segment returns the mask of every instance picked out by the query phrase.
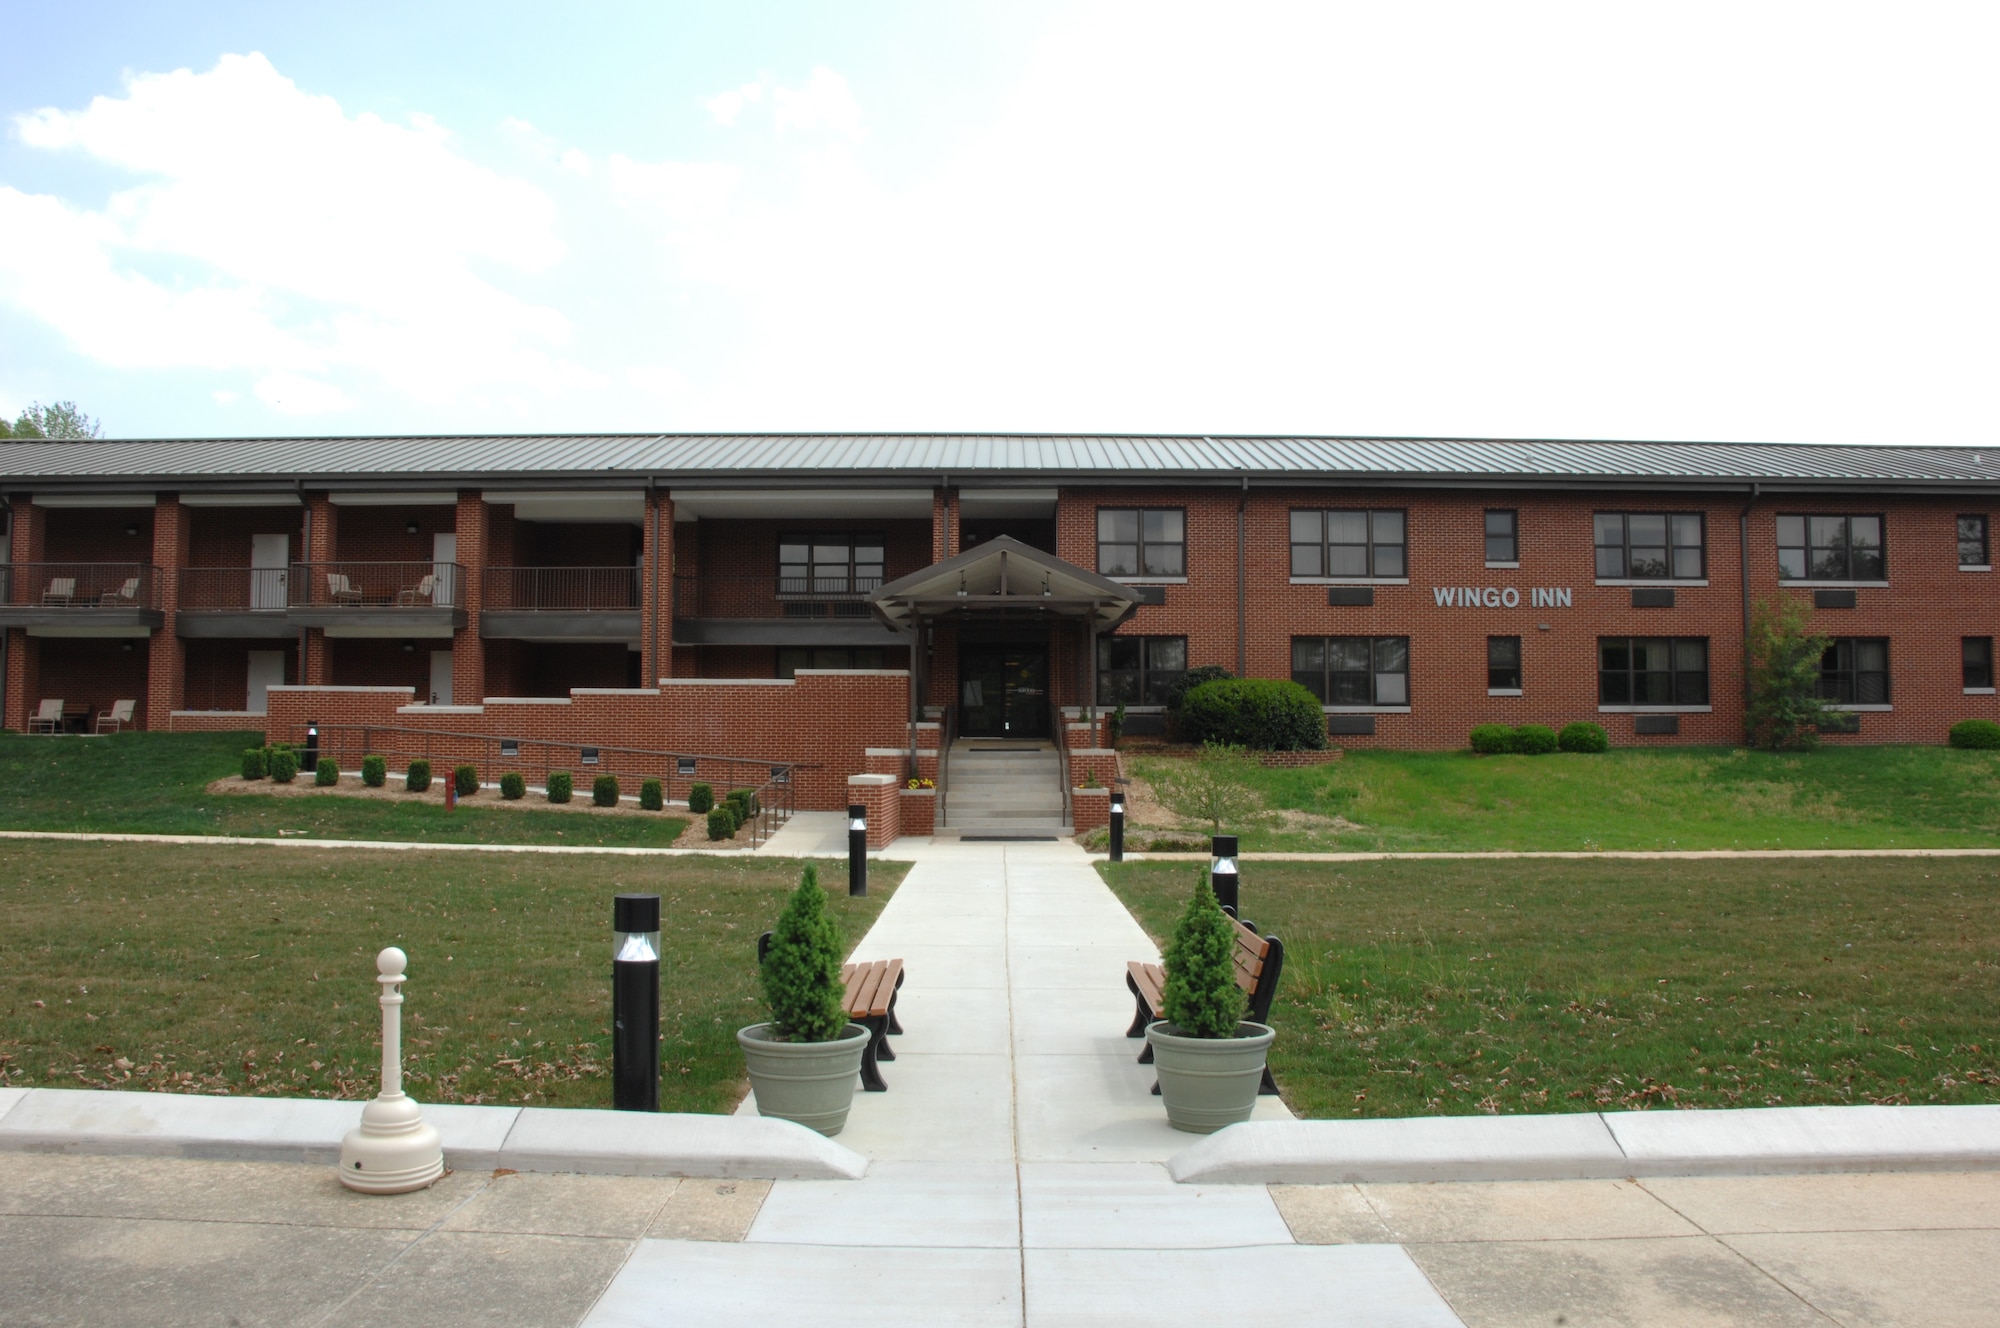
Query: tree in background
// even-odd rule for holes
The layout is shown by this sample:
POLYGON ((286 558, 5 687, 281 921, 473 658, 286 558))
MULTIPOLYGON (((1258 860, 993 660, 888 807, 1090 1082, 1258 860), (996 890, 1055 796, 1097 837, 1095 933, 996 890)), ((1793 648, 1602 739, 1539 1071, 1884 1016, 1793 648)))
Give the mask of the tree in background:
POLYGON ((1263 800, 1250 782, 1257 765, 1239 748, 1207 743, 1194 760, 1163 762, 1153 770, 1151 781, 1154 794, 1168 809, 1183 820, 1208 822, 1213 833, 1220 834, 1225 824, 1232 824, 1263 810, 1263 800))
POLYGON ((102 432, 100 421, 83 414, 74 402, 64 401, 45 406, 37 402, 26 408, 11 426, 0 418, 0 437, 16 440, 48 439, 53 440, 92 439, 100 437, 102 432))
POLYGON ((1804 600, 1794 595, 1782 594, 1762 601, 1753 608, 1749 638, 1751 683, 1745 733, 1750 744, 1772 750, 1815 747, 1828 706, 1818 693, 1822 659, 1830 639, 1812 631, 1810 612, 1804 600))

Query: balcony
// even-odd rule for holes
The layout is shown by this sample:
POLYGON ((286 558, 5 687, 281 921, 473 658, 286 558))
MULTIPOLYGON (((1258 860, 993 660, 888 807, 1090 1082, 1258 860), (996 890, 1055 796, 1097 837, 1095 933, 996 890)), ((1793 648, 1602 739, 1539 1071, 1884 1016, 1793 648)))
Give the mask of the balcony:
POLYGON ((0 565, 0 626, 26 628, 32 636, 145 636, 164 622, 159 596, 159 568, 144 563, 22 563, 0 565))
POLYGON ((271 638, 297 629, 288 616, 290 567, 238 567, 187 567, 178 573, 176 634, 184 639, 271 638))
POLYGON ((287 622, 293 627, 319 627, 330 637, 448 637, 467 623, 463 589, 467 584, 465 569, 457 563, 428 561, 418 562, 338 561, 290 564, 287 577, 287 622))
POLYGON ((624 642, 640 640, 642 599, 641 569, 630 565, 605 567, 492 567, 484 570, 480 633, 483 638, 535 641, 624 642))
POLYGON ((869 610, 868 597, 881 583, 880 577, 718 577, 686 576, 675 578, 674 640, 677 645, 880 645, 901 643, 903 638, 878 622, 869 610))

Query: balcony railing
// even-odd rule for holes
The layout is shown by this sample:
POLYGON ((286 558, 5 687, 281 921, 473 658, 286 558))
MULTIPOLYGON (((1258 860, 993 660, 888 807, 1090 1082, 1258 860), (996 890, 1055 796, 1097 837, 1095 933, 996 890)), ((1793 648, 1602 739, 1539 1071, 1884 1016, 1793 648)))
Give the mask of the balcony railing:
POLYGON ((641 607, 640 570, 634 566, 615 567, 488 567, 482 573, 484 610, 530 611, 629 610, 641 607))
POLYGON ((449 609, 463 604, 466 572, 460 564, 444 562, 377 562, 339 561, 290 565, 287 590, 290 607, 381 609, 449 609))
POLYGON ((178 608, 189 611, 251 611, 262 610, 283 611, 290 602, 291 567, 194 567, 182 569, 178 575, 178 608))
POLYGON ((41 563, 0 564, 0 602, 11 606, 82 611, 160 609, 158 568, 149 564, 125 563, 41 563))
POLYGON ((675 617, 688 619, 869 618, 867 597, 883 583, 876 577, 724 577, 684 576, 675 578, 675 617))

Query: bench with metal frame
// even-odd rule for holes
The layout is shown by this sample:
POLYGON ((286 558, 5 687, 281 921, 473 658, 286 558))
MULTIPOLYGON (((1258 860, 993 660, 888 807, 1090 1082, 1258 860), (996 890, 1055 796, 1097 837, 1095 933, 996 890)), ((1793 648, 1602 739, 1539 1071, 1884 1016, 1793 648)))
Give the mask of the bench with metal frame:
MULTIPOLYGON (((1285 947, 1276 935, 1259 937, 1253 924, 1231 916, 1236 932, 1234 963, 1237 984, 1249 995, 1246 1020, 1268 1025, 1269 1013, 1283 965, 1285 947)), ((1162 1017, 1157 1013, 1163 1004, 1165 973, 1162 965, 1132 960, 1127 967, 1126 984, 1136 1000, 1135 1016, 1126 1036, 1133 1038, 1143 1038, 1148 1025, 1162 1017)), ((1259 1090, 1260 1095, 1275 1095, 1278 1091, 1267 1064, 1259 1090)), ((1149 1042, 1138 1057, 1139 1064, 1153 1063, 1153 1048, 1149 1042)), ((1157 1082, 1152 1091, 1159 1094, 1157 1082)))
MULTIPOLYGON (((869 1029, 868 1045, 864 1050, 860 1073, 864 1090, 874 1093, 888 1090, 881 1075, 877 1061, 894 1061, 896 1055, 887 1042, 888 1036, 904 1032, 896 1016, 897 996, 905 975, 901 959, 844 964, 842 971, 844 1008, 850 1020, 869 1029)), ((761 966, 772 943, 772 932, 761 933, 757 947, 758 961, 761 966)))

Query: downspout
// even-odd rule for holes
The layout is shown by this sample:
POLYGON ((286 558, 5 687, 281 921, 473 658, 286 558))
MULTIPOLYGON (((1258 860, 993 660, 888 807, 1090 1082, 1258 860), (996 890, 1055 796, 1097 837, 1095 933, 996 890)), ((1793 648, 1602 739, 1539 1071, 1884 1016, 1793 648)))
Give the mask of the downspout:
POLYGON ((1739 513, 1739 564, 1741 591, 1741 620, 1743 663, 1743 696, 1746 733, 1752 698, 1752 665, 1750 636, 1751 596, 1748 566, 1749 554, 1748 519, 1759 493, 1759 485, 1753 482, 1750 491, 1750 500, 1739 513))
POLYGON ((1246 474, 1242 479, 1237 516, 1237 666, 1236 671, 1239 678, 1247 675, 1246 604, 1246 570, 1245 561, 1248 478, 1246 474))

